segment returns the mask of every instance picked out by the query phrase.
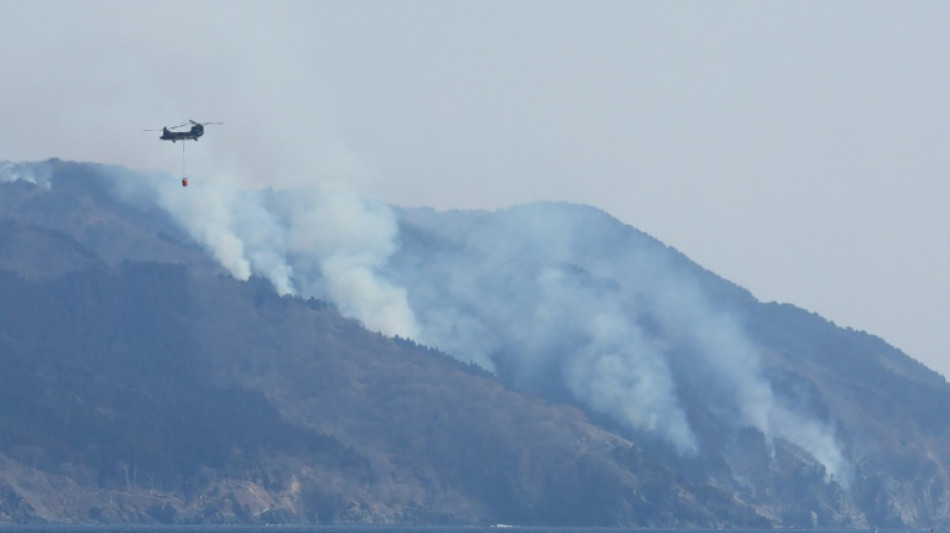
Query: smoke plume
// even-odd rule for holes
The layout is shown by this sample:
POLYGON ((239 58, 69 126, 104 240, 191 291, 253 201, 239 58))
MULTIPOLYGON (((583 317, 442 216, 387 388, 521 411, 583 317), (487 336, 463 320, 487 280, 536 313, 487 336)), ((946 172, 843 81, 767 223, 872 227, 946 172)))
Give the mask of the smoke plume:
POLYGON ((34 184, 44 188, 50 188, 50 174, 46 166, 42 165, 28 164, 18 163, 6 161, 0 161, 0 183, 22 181, 34 184))
POLYGON ((153 201, 169 213, 194 240, 203 246, 237 279, 244 280, 255 274, 268 279, 279 294, 323 299, 334 303, 345 316, 359 319, 368 328, 389 335, 416 337, 419 331, 405 290, 386 280, 384 268, 396 245, 397 223, 390 208, 338 188, 327 186, 284 191, 239 189, 217 181, 195 183, 184 191, 175 180, 163 175, 150 176, 140 184, 117 183, 124 198, 136 202, 153 201))
POLYGON ((778 439, 802 450, 824 468, 827 477, 847 486, 851 469, 829 423, 793 409, 777 398, 763 373, 756 348, 735 316, 713 304, 697 279, 697 268, 672 249, 594 209, 562 204, 534 204, 496 212, 436 212, 428 209, 398 210, 345 191, 327 186, 292 190, 241 190, 216 182, 198 183, 185 192, 167 177, 146 180, 147 193, 239 280, 255 274, 268 278, 279 294, 329 299, 345 314, 384 334, 408 337, 495 372, 520 387, 535 390, 562 390, 589 409, 607 416, 631 431, 654 436, 685 456, 702 454, 704 443, 690 416, 716 416, 722 425, 758 430, 771 448, 778 439), (691 412, 682 395, 686 386, 708 413, 691 412))

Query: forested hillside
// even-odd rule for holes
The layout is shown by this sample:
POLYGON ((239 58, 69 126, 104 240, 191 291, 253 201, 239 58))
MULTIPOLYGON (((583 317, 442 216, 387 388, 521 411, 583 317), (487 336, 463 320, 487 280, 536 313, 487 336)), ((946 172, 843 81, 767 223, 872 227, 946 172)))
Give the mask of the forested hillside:
POLYGON ((793 305, 759 302, 746 291, 691 262, 685 255, 591 207, 544 203, 491 212, 393 208, 334 191, 237 191, 199 183, 185 191, 167 177, 114 167, 55 161, 0 165, 0 521, 74 522, 317 523, 489 523, 695 527, 918 527, 949 522, 948 385, 943 378, 871 334, 842 329, 793 305))

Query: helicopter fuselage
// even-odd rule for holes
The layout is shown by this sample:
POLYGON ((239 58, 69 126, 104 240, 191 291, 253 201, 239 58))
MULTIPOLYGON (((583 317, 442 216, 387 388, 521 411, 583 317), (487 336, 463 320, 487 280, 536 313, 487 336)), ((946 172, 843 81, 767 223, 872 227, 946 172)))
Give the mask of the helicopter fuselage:
POLYGON ((196 124, 187 131, 182 131, 178 132, 169 130, 167 127, 163 129, 163 133, 160 139, 163 140, 175 142, 179 140, 196 140, 204 134, 204 129, 202 125, 196 124))

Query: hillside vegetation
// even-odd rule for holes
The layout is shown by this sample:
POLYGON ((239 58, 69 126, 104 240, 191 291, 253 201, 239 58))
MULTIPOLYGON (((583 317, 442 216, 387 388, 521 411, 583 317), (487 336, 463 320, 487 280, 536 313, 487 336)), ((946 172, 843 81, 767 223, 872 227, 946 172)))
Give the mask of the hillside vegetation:
MULTIPOLYGON (((950 523, 948 415, 949 388, 943 378, 870 334, 843 329, 789 304, 764 303, 651 238, 591 207, 540 203, 492 213, 359 208, 370 214, 370 248, 355 249, 343 217, 336 228, 312 225, 283 237, 260 213, 282 213, 274 219, 293 229, 296 201, 272 191, 238 202, 259 225, 232 225, 250 272, 210 232, 201 210, 177 212, 135 187, 151 177, 112 167, 56 161, 0 167, 0 522, 493 524, 677 527, 919 527, 950 523), (283 239, 346 251, 319 257, 275 246, 283 239), (371 331, 412 326, 415 337, 371 331)), ((322 217, 348 204, 315 197, 322 217)))

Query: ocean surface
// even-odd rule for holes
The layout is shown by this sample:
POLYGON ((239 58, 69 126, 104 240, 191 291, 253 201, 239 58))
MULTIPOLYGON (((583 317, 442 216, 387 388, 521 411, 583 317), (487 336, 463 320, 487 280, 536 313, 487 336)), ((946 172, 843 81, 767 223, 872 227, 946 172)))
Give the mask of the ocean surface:
MULTIPOLYGON (((358 525, 336 526, 274 526, 164 525, 84 525, 0 524, 0 533, 510 533, 729 533, 775 533, 779 532, 810 533, 871 533, 866 530, 849 530, 833 529, 817 530, 797 529, 793 530, 715 529, 627 528, 592 527, 524 527, 502 526, 489 527, 479 526, 376 526, 358 525)), ((891 533, 924 533, 925 530, 899 530, 891 533)), ((888 533, 883 531, 874 530, 874 533, 888 533)))

